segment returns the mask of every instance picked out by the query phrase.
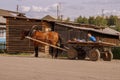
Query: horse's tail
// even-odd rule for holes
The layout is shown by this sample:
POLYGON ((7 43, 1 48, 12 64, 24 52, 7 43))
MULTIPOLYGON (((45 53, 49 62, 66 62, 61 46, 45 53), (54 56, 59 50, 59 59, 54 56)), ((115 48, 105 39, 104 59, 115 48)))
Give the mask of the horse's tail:
POLYGON ((59 35, 58 45, 56 46, 60 46, 58 47, 63 48, 67 50, 69 49, 68 45, 66 44, 64 39, 59 35))
POLYGON ((64 48, 64 45, 62 37, 59 35, 59 37, 57 45, 58 46, 62 48, 64 48))

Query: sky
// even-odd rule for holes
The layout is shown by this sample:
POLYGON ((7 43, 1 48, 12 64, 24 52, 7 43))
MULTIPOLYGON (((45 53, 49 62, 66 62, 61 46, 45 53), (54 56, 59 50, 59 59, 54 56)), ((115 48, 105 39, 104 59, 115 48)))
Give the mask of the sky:
POLYGON ((16 11, 16 5, 19 5, 19 12, 25 13, 27 17, 34 18, 41 18, 45 16, 46 15, 50 15, 56 17, 57 13, 57 5, 61 6, 60 7, 59 11, 61 16, 62 14, 64 19, 65 18, 70 17, 72 19, 74 19, 81 15, 82 16, 88 17, 91 16, 95 16, 104 14, 105 15, 116 15, 120 16, 120 0, 0 0, 0 9, 2 9, 16 11))

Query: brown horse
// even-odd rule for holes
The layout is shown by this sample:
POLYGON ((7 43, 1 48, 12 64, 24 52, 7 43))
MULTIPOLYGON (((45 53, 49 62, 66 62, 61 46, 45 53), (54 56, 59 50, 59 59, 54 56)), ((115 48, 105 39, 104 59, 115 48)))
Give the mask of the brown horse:
MULTIPOLYGON (((21 36, 21 40, 22 40, 26 37, 24 36, 29 36, 33 38, 41 41, 46 42, 53 45, 58 46, 58 42, 60 47, 61 46, 61 42, 62 40, 57 32, 52 31, 48 32, 43 32, 39 30, 32 30, 32 32, 29 30, 23 30, 21 36)), ((35 57, 38 57, 38 46, 44 45, 38 42, 34 41, 33 41, 35 53, 35 57)), ((52 48, 50 48, 52 57, 53 57, 57 58, 58 54, 58 49, 52 48), (56 51, 54 54, 55 49, 56 51)))

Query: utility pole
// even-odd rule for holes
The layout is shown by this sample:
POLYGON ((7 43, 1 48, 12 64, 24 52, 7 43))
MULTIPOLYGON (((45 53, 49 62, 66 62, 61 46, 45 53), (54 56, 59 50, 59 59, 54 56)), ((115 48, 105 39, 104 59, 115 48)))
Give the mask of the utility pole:
POLYGON ((57 20, 61 19, 61 13, 60 15, 61 5, 60 1, 57 5, 57 20))
POLYGON ((19 11, 19 6, 18 3, 16 8, 17 14, 19 11))
POLYGON ((104 14, 104 9, 102 9, 102 17, 106 16, 104 14))
POLYGON ((16 0, 18 1, 16 7, 16 11, 19 12, 20 10, 20 3, 25 0, 16 0))
POLYGON ((57 21, 59 18, 59 4, 57 4, 57 21))

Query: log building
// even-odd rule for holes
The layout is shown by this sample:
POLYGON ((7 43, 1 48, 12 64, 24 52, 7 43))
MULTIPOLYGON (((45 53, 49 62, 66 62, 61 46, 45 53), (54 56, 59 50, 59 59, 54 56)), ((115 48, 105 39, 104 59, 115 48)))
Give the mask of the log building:
POLYGON ((6 20, 6 46, 8 53, 12 53, 25 52, 31 52, 35 51, 33 49, 33 45, 31 41, 27 39, 26 39, 22 41, 20 39, 20 34, 23 29, 27 29, 30 30, 33 25, 39 25, 43 32, 44 31, 54 31, 58 32, 63 39, 64 42, 68 42, 66 41, 73 39, 71 38, 85 39, 86 41, 88 40, 87 35, 89 33, 90 33, 96 37, 97 39, 97 41, 109 42, 110 43, 119 44, 120 33, 112 29, 108 28, 99 27, 92 25, 79 24, 73 23, 60 22, 55 20, 52 17, 52 21, 48 15, 49 19, 49 21, 46 17, 43 19, 33 19, 24 17, 20 18, 22 17, 14 17, 6 16, 4 17, 8 20, 6 20))

